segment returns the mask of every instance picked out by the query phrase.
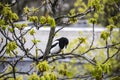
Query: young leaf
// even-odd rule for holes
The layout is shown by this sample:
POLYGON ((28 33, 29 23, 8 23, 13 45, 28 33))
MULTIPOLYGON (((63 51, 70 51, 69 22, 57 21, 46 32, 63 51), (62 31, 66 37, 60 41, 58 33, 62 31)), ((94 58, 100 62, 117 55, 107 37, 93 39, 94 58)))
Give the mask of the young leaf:
POLYGON ((38 22, 38 17, 36 16, 30 16, 29 19, 29 21, 34 22, 38 22))
POLYGON ((0 22, 0 26, 5 24, 5 20, 1 19, 0 22))
POLYGON ((32 41, 35 45, 39 42, 41 41, 39 40, 33 39, 32 41))
POLYGON ((35 73, 31 74, 28 78, 28 80, 39 80, 39 76, 35 73))
POLYGON ((51 27, 55 27, 56 25, 55 19, 49 16, 48 17, 47 19, 48 25, 49 23, 51 27))
POLYGON ((107 27, 110 31, 114 30, 112 29, 116 27, 116 26, 112 24, 108 25, 107 27))
POLYGON ((1 25, 2 29, 3 30, 7 30, 5 29, 9 26, 7 25, 1 25))
POLYGON ((103 40, 107 40, 110 35, 110 33, 108 32, 103 31, 100 36, 103 40))
POLYGON ((30 35, 34 35, 35 34, 35 30, 33 29, 32 28, 29 32, 30 35))
POLYGON ((89 22, 94 24, 98 22, 97 21, 95 18, 91 18, 90 17, 89 22))
POLYGON ((8 43, 6 47, 6 53, 10 54, 10 51, 12 51, 16 49, 17 48, 17 44, 13 41, 12 41, 8 43))
POLYGON ((39 64, 37 66, 37 70, 41 72, 48 71, 50 67, 49 66, 47 61, 42 61, 44 62, 39 62, 39 64))
POLYGON ((40 22, 41 24, 45 24, 46 22, 46 17, 42 16, 40 18, 40 22))
POLYGON ((9 28, 9 30, 12 34, 14 30, 13 28, 9 28))
POLYGON ((30 9, 26 6, 24 9, 24 13, 28 14, 30 11, 30 9))

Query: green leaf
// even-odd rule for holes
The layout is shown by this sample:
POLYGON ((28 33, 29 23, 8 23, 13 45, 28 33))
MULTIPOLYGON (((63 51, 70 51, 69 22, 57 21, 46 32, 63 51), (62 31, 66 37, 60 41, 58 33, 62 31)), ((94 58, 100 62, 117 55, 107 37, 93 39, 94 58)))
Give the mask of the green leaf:
POLYGON ((0 1, 0 8, 4 7, 3 6, 3 5, 0 1))
POLYGON ((49 66, 47 61, 42 61, 44 62, 39 62, 39 64, 37 66, 37 70, 41 72, 48 71, 50 67, 49 66))
POLYGON ((20 75, 16 77, 16 80, 23 80, 23 77, 24 76, 20 75))
POLYGON ((40 80, 46 80, 44 76, 42 76, 41 75, 40 80))
POLYGON ((20 30, 21 30, 29 25, 25 23, 21 24, 17 23, 19 24, 14 24, 14 26, 20 30))
POLYGON ((71 9, 69 14, 67 15, 71 16, 74 16, 75 14, 75 9, 71 9))
POLYGON ((45 16, 41 16, 40 18, 40 22, 41 24, 45 24, 46 22, 47 21, 45 16))
POLYGON ((71 17, 69 20, 70 23, 74 23, 77 22, 77 18, 76 17, 72 17, 76 15, 75 10, 76 9, 71 9, 69 14, 67 15, 71 17))
POLYGON ((82 43, 87 41, 86 40, 86 39, 82 37, 80 38, 78 38, 82 43))
POLYGON ((110 31, 114 30, 112 29, 117 27, 116 26, 112 24, 108 25, 107 27, 110 31))
POLYGON ((98 13, 94 13, 94 18, 97 19, 98 19, 99 16, 98 13))
POLYGON ((52 72, 48 73, 49 72, 45 73, 44 77, 43 75, 44 78, 42 79, 49 80, 57 80, 57 78, 55 74, 55 73, 52 72))
POLYGON ((24 13, 28 14, 30 11, 30 9, 26 6, 24 9, 24 13))
POLYGON ((0 22, 0 26, 5 24, 5 20, 1 19, 0 22))
POLYGON ((32 12, 37 13, 39 10, 39 8, 32 7, 32 12))
POLYGON ((103 40, 107 40, 110 35, 110 33, 105 31, 103 31, 100 36, 103 40))
POLYGON ((14 30, 14 28, 9 28, 9 30, 12 34, 14 30))
POLYGON ((19 18, 17 14, 16 13, 12 13, 12 19, 14 20, 18 20, 19 18))
POLYGON ((15 24, 14 26, 20 30, 22 29, 22 28, 21 24, 15 24))
POLYGON ((6 47, 6 53, 11 54, 9 53, 17 48, 17 46, 16 42, 12 41, 8 43, 6 47))
POLYGON ((24 24, 23 22, 22 27, 27 27, 29 25, 25 23, 24 24))
POLYGON ((7 16, 8 19, 12 21, 14 20, 18 20, 19 18, 17 14, 13 12, 12 13, 11 7, 7 4, 3 7, 2 12, 3 16, 7 16))
POLYGON ((39 40, 34 39, 31 41, 35 44, 36 44, 41 41, 39 40))
POLYGON ((36 16, 29 16, 29 21, 34 22, 38 22, 38 17, 36 16))
POLYGON ((54 74, 53 72, 49 74, 51 80, 57 80, 57 78, 55 74, 55 72, 54 74))
POLYGON ((98 80, 102 77, 102 70, 103 72, 101 65, 102 64, 97 64, 94 68, 92 72, 93 77, 97 78, 95 79, 98 80))
POLYGON ((50 73, 46 73, 45 76, 44 74, 45 80, 51 80, 49 74, 50 73))
POLYGON ((4 16, 7 16, 12 13, 11 9, 12 8, 8 6, 10 5, 6 4, 4 8, 3 6, 2 13, 4 16))
POLYGON ((48 25, 49 23, 51 27, 55 27, 56 25, 55 19, 49 16, 48 15, 47 22, 48 20, 48 25))
POLYGON ((56 23, 54 18, 52 18, 51 21, 51 26, 54 27, 56 26, 56 23))
POLYGON ((12 71, 12 67, 9 65, 8 64, 6 71, 4 72, 8 73, 6 72, 11 72, 12 71))
POLYGON ((2 25, 1 28, 2 26, 2 30, 7 30, 5 29, 9 26, 7 25, 2 25))
POLYGON ((35 73, 31 74, 28 78, 28 80, 39 80, 40 79, 39 76, 35 73))
POLYGON ((89 22, 94 24, 98 22, 97 21, 95 18, 91 18, 90 17, 89 22))
POLYGON ((32 28, 29 32, 30 35, 34 35, 35 34, 35 30, 33 29, 32 28))
POLYGON ((69 21, 70 23, 74 23, 77 22, 77 18, 70 18, 69 21))
POLYGON ((96 9, 97 12, 101 12, 99 11, 103 10, 102 4, 103 5, 102 3, 101 5, 101 0, 89 0, 88 3, 88 7, 92 7, 96 9))
POLYGON ((78 11, 81 12, 85 12, 85 9, 83 8, 78 8, 78 11))

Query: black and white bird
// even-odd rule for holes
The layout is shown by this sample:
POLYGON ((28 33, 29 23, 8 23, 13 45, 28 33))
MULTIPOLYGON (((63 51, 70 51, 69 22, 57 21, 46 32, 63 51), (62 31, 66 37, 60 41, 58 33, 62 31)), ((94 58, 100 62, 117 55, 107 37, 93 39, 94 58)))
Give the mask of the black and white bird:
POLYGON ((52 45, 50 50, 50 54, 55 54, 60 53, 62 49, 67 48, 68 43, 69 45, 69 41, 66 37, 62 37, 60 38, 55 40, 52 45))

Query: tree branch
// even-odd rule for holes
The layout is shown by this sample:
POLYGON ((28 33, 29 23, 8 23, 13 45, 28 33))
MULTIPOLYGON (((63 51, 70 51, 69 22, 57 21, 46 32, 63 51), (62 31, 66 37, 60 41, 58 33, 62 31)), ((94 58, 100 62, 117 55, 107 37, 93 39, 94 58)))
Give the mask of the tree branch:
POLYGON ((73 16, 63 15, 59 17, 55 18, 56 21, 62 18, 72 18, 79 17, 79 19, 80 19, 89 13, 95 10, 93 9, 95 8, 91 8, 87 10, 83 13, 79 13, 73 16))
POLYGON ((49 34, 49 36, 47 44, 44 55, 43 56, 43 60, 47 59, 46 58, 47 55, 48 57, 48 53, 49 54, 52 43, 54 36, 55 28, 53 27, 52 26, 49 34))
POLYGON ((91 41, 90 50, 92 47, 94 42, 95 36, 94 26, 94 22, 93 25, 93 29, 92 34, 93 32, 92 39, 92 43, 91 41))

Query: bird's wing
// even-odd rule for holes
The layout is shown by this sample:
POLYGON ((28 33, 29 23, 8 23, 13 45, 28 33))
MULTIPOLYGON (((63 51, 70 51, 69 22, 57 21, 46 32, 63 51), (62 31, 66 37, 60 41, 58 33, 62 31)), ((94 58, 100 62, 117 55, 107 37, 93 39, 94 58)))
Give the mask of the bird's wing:
POLYGON ((59 41, 54 41, 51 47, 52 48, 56 46, 58 43, 59 45, 59 41))
POLYGON ((52 49, 51 47, 50 53, 52 54, 56 54, 60 52, 61 50, 59 46, 59 44, 56 44, 52 49))
POLYGON ((59 41, 55 40, 57 41, 54 41, 51 47, 50 52, 51 54, 55 54, 60 52, 61 48, 60 50, 59 44, 59 41))

